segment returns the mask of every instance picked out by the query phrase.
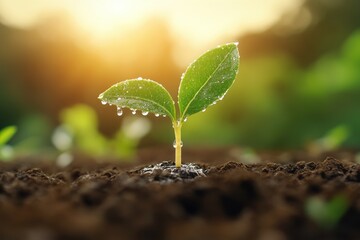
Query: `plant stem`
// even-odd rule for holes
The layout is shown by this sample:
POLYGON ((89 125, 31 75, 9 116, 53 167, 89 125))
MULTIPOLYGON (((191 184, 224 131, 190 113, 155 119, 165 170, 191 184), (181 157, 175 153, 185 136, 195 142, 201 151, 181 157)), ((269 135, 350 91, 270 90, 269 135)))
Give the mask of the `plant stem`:
POLYGON ((177 121, 179 122, 173 122, 173 126, 175 135, 175 146, 174 144, 175 150, 175 166, 177 167, 181 167, 181 150, 182 146, 181 137, 181 129, 182 125, 181 121, 177 121))

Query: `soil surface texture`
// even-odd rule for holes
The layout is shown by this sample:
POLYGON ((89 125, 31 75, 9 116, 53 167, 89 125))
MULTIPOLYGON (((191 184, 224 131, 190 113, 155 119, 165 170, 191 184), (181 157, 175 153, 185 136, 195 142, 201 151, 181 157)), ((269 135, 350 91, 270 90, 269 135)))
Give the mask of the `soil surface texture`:
POLYGON ((43 240, 142 239, 172 239, 176 240, 199 239, 257 239, 264 240, 309 239, 360 239, 360 165, 356 163, 356 153, 349 152, 326 153, 314 156, 303 152, 261 153, 252 158, 256 163, 249 163, 249 156, 233 154, 234 150, 204 150, 205 154, 198 151, 184 154, 188 160, 180 169, 164 158, 160 161, 155 156, 160 156, 148 150, 139 154, 139 160, 131 163, 122 163, 118 161, 99 162, 77 155, 69 166, 58 166, 55 161, 26 158, 0 164, 0 240, 43 240))

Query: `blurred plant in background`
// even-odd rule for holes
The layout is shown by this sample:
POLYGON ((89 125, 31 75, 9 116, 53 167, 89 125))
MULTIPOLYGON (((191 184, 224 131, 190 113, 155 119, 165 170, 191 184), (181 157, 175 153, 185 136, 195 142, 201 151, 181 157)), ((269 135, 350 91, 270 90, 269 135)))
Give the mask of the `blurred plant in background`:
POLYGON ((95 157, 98 156, 116 156, 125 159, 133 158, 140 141, 151 129, 151 122, 145 118, 132 116, 124 118, 121 128, 117 131, 116 131, 112 138, 108 138, 99 132, 98 119, 96 113, 90 106, 79 104, 63 110, 60 114, 60 125, 55 128, 52 137, 52 141, 57 150, 62 153, 59 157, 60 164, 65 165, 72 160, 71 153, 77 151, 88 154, 95 157))
POLYGON ((8 141, 12 138, 15 133, 16 133, 17 129, 15 126, 9 126, 0 130, 0 160, 6 160, 11 158, 12 156, 13 158, 13 148, 8 145, 6 145, 8 141))
POLYGON ((345 196, 341 195, 337 195, 328 200, 317 197, 311 197, 306 200, 304 208, 305 208, 305 213, 315 222, 321 227, 325 229, 330 229, 335 227, 340 221, 348 209, 349 204, 348 200, 345 196))

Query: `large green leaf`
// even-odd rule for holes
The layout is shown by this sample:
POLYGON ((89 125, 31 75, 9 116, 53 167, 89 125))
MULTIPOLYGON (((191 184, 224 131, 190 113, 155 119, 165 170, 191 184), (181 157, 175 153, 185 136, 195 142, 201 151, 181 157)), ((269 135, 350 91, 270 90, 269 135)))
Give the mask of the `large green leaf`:
POLYGON ((6 127, 0 131, 0 146, 1 146, 7 143, 13 136, 16 132, 17 130, 16 126, 10 126, 6 127))
POLYGON ((218 101, 222 99, 234 81, 238 70, 239 62, 239 54, 237 48, 237 43, 229 43, 213 49, 205 53, 189 66, 184 74, 180 85, 178 94, 180 114, 180 120, 183 121, 186 117, 196 113, 205 109, 210 105, 214 104, 218 101))
POLYGON ((120 112, 121 114, 121 109, 126 107, 134 110, 139 110, 145 115, 150 112, 159 115, 165 115, 169 116, 172 120, 176 120, 176 116, 174 103, 170 95, 164 87, 158 83, 154 81, 146 79, 131 79, 116 84, 111 87, 99 96, 99 98, 103 104, 112 104, 118 106, 120 112))

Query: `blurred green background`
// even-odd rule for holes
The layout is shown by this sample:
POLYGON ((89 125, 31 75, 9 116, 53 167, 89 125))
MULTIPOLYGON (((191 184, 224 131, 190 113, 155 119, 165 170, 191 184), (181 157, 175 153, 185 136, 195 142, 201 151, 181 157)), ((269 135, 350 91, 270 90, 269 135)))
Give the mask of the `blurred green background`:
POLYGON ((76 149, 95 155, 131 156, 138 147, 170 146, 174 137, 169 119, 162 118, 134 116, 128 111, 121 117, 117 117, 115 107, 102 106, 96 96, 116 82, 130 78, 142 77, 153 79, 163 84, 175 98, 181 74, 189 63, 206 50, 224 42, 239 41, 240 61, 240 73, 233 87, 222 102, 190 118, 183 128, 183 140, 186 146, 219 146, 236 145, 259 149, 286 149, 319 148, 327 150, 341 146, 347 148, 360 148, 360 0, 304 0, 204 1, 164 1, 120 0, 92 1, 0 0, 0 129, 10 125, 18 126, 17 133, 10 143, 19 152, 57 151, 64 152, 76 149))

